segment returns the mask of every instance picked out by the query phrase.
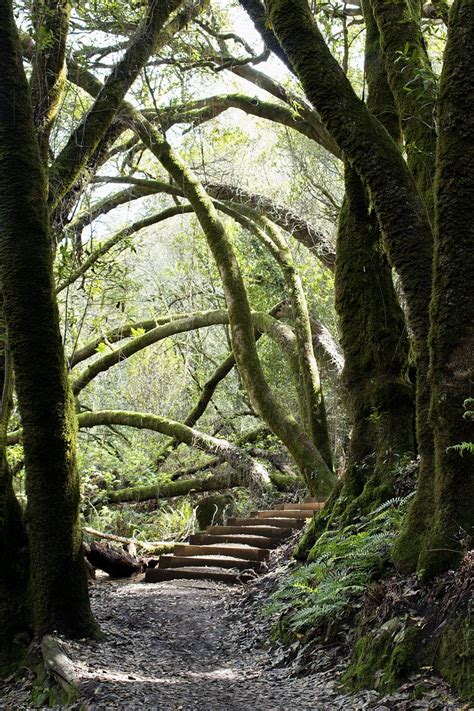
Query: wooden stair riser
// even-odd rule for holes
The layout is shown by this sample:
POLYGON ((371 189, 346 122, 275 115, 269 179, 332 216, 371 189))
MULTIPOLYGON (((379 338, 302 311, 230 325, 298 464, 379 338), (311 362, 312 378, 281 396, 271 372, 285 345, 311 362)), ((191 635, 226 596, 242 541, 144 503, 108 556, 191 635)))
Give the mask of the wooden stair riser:
MULTIPOLYGON (((307 521, 303 518, 299 519, 291 518, 287 519, 283 518, 267 518, 264 523, 269 526, 282 528, 295 529, 299 529, 304 527, 307 521)), ((253 518, 242 519, 238 518, 231 518, 227 521, 228 525, 237 526, 258 526, 262 524, 262 519, 257 517, 253 518)))
POLYGON ((233 543, 252 546, 259 548, 270 549, 277 547, 279 544, 279 539, 272 539, 267 537, 236 535, 225 534, 221 535, 209 534, 206 533, 202 534, 195 534, 190 537, 190 543, 193 544, 203 545, 217 543, 233 543))
POLYGON ((272 527, 268 525, 252 526, 211 526, 213 525, 207 527, 206 532, 212 535, 236 535, 240 534, 247 535, 254 535, 280 539, 291 534, 291 530, 276 527, 272 527))
POLYGON ((274 506, 275 510, 283 511, 286 510, 304 510, 317 511, 322 508, 322 503, 302 503, 300 504, 281 504, 274 506))
POLYGON ((173 551, 174 555, 180 556, 207 555, 211 556, 220 555, 224 556, 227 555, 236 558, 240 558, 247 560, 262 561, 268 559, 270 553, 268 549, 254 548, 249 547, 241 548, 230 545, 203 545, 179 544, 174 547, 173 551))
POLYGON ((145 582, 153 583, 177 579, 189 579, 194 580, 198 579, 211 580, 232 584, 238 582, 238 574, 225 571, 192 570, 182 569, 151 568, 146 570, 145 578, 145 582))
POLYGON ((289 510, 281 511, 270 510, 266 511, 256 511, 251 513, 251 518, 258 518, 262 519, 269 518, 283 518, 308 519, 313 517, 314 512, 310 510, 289 510))
POLYGON ((225 526, 208 526, 207 533, 201 533, 190 536, 188 544, 177 544, 173 550, 173 555, 161 555, 157 568, 148 568, 145 574, 145 582, 158 582, 176 579, 195 579, 212 580, 231 584, 240 582, 253 571, 260 572, 264 561, 269 557, 270 550, 277 547, 297 529, 301 529, 312 516, 324 506, 323 501, 307 496, 302 504, 279 504, 272 510, 252 512, 248 518, 232 518, 227 521, 225 526))
POLYGON ((261 562, 241 559, 237 560, 221 558, 216 558, 209 556, 202 558, 187 556, 161 555, 159 562, 159 568, 163 568, 198 567, 208 567, 243 570, 250 569, 257 571, 261 570, 262 566, 261 562))

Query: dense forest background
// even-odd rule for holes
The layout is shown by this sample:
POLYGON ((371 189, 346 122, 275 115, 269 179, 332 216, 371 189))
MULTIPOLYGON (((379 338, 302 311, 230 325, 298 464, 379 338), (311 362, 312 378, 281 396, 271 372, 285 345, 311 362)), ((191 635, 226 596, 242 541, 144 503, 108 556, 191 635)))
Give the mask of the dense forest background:
MULTIPOLYGON (((89 606, 81 538, 105 532, 157 549, 225 516, 241 514, 282 497, 320 496, 327 502, 298 543, 299 579, 287 581, 274 600, 293 633, 330 622, 377 578, 416 574, 427 590, 448 571, 465 569, 472 533, 473 454, 472 419, 474 160, 474 4, 471 0, 326 2, 299 0, 92 2, 0 0, 0 174, 1 380, 3 387, 0 416, 0 657, 7 672, 16 666, 31 638, 54 630, 81 638, 99 634, 89 606), (330 561, 340 579, 327 598, 315 599, 322 561, 330 561), (353 566, 346 578, 336 570, 341 559, 353 566)), ((457 668, 469 639, 466 596, 445 618, 445 637, 435 642, 439 669, 466 694, 470 684, 465 666, 457 668)), ((370 648, 367 624, 354 660, 353 677, 362 676, 357 657, 380 656, 380 638, 370 648)), ((421 645, 403 623, 404 655, 421 645)), ((389 656, 387 685, 407 671, 389 656)))

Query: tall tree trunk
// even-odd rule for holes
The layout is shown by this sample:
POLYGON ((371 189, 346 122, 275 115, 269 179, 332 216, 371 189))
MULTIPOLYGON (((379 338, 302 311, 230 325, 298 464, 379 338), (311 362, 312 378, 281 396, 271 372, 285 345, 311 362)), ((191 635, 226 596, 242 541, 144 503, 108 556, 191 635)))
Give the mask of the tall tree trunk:
MULTIPOLYGON (((352 423, 352 429, 348 460, 342 485, 337 493, 327 503, 323 512, 313 521, 298 547, 297 556, 304 559, 320 533, 335 520, 350 522, 355 516, 393 496, 393 468, 399 458, 415 451, 414 432, 414 390, 408 379, 408 342, 404 316, 395 293, 391 270, 386 257, 376 215, 370 212, 370 202, 361 180, 353 168, 346 161, 345 172, 345 197, 339 221, 336 251, 336 270, 335 274, 336 304, 345 363, 342 376, 346 402, 352 423)), ((392 93, 388 84, 379 39, 379 32, 367 2, 365 10, 366 28, 365 71, 368 88, 368 108, 383 123, 394 140, 400 140, 400 124, 392 93)))
POLYGON ((418 450, 421 456, 419 483, 426 506, 417 510, 417 535, 409 547, 399 548, 399 563, 414 570, 429 526, 426 514, 433 502, 432 470, 433 466, 433 435, 429 420, 430 390, 428 379, 429 359, 428 344, 433 237, 426 207, 419 195, 415 181, 396 142, 392 139, 385 128, 356 95, 346 76, 330 52, 309 10, 307 0, 266 0, 270 20, 285 51, 302 83, 308 98, 319 113, 324 123, 367 189, 377 217, 389 259, 399 274, 407 305, 407 320, 412 332, 417 376, 416 391, 416 426, 418 450))
POLYGON ((435 452, 434 487, 434 505, 424 500, 422 490, 417 491, 415 505, 398 548, 401 556, 417 532, 416 513, 423 509, 429 522, 428 531, 417 566, 429 577, 459 564, 461 551, 473 533, 474 465, 472 416, 463 417, 463 401, 474 396, 473 380, 474 326, 474 294, 472 286, 474 282, 474 73, 472 63, 474 52, 474 4, 469 0, 456 0, 452 8, 440 88, 438 166, 436 185, 436 221, 433 295, 431 310, 431 418, 434 430, 435 452), (455 448, 464 442, 472 445, 463 452, 455 448))
POLYGON ((18 403, 24 431, 28 528, 30 544, 31 586, 35 631, 40 634, 53 629, 69 635, 85 636, 95 634, 97 629, 90 610, 79 523, 79 477, 76 465, 76 421, 73 401, 68 381, 55 298, 46 183, 34 127, 31 104, 10 0, 0 0, 0 207, 0 271, 8 336, 14 365, 18 403))
POLYGON ((371 503, 379 503, 393 493, 392 470, 398 456, 414 452, 414 391, 408 380, 408 344, 403 313, 398 303, 392 281, 391 271, 381 245, 376 216, 369 214, 367 197, 361 181, 351 168, 346 168, 346 195, 339 226, 336 269, 336 308, 338 312, 345 363, 343 377, 352 416, 353 429, 344 489, 356 498, 350 507, 351 511, 363 510, 371 503))
POLYGON ((422 3, 418 0, 363 0, 364 15, 370 24, 375 17, 380 33, 380 41, 387 76, 397 107, 404 138, 408 165, 414 177, 418 191, 426 206, 431 220, 434 213, 434 182, 436 145, 435 110, 437 82, 431 66, 423 36, 421 25, 422 3))
POLYGON ((13 490, 11 473, 6 456, 6 433, 12 405, 13 376, 3 315, 3 297, 0 296, 0 481, 0 678, 9 675, 20 662, 31 637, 31 613, 28 594, 28 541, 21 508, 13 490))

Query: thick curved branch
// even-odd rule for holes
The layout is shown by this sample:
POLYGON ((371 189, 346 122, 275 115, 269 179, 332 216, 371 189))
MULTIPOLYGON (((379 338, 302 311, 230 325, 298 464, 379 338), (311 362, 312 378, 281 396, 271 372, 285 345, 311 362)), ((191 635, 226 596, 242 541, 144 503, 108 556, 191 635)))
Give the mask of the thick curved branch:
MULTIPOLYGON (((228 311, 222 310, 206 312, 198 312, 181 319, 176 319, 152 329, 117 349, 110 352, 98 359, 82 372, 74 382, 72 388, 76 396, 83 389, 100 373, 125 360, 141 350, 159 341, 176 334, 207 327, 229 323, 228 311)), ((278 342, 290 359, 290 363, 294 362, 295 342, 294 335, 289 327, 282 324, 266 314, 252 313, 251 320, 259 330, 267 333, 278 342)))
POLYGON ((82 413, 78 415, 79 428, 89 428, 104 425, 119 425, 154 431, 176 438, 190 446, 196 447, 211 454, 220 456, 242 475, 240 485, 265 484, 270 481, 269 474, 263 466, 254 460, 242 450, 228 441, 216 438, 189 427, 181 423, 166 418, 144 413, 121 411, 101 411, 89 413, 82 413))
MULTIPOLYGON (((267 217, 287 232, 304 246, 329 269, 334 270, 335 264, 335 252, 329 236, 323 233, 313 225, 291 210, 258 193, 250 192, 233 185, 216 183, 204 183, 206 191, 213 199, 250 207, 262 215, 267 217)), ((129 183, 135 187, 120 192, 98 203, 89 210, 81 214, 75 223, 71 223, 71 228, 83 227, 99 215, 131 200, 156 193, 164 192, 173 195, 184 196, 183 191, 174 186, 158 181, 139 179, 131 177, 125 178, 110 176, 98 176, 91 181, 97 183, 109 182, 118 184, 129 183)))
MULTIPOLYGON (((225 359, 214 371, 202 387, 198 400, 188 413, 184 420, 185 425, 192 426, 199 420, 206 410, 219 384, 232 370, 236 366, 235 356, 231 352, 225 359)), ((177 446, 178 442, 175 440, 167 447, 165 452, 161 453, 157 458, 156 463, 161 466, 171 451, 177 446)), ((269 316, 278 319, 286 302, 280 302, 270 310, 269 316)), ((257 342, 263 334, 257 329, 255 329, 255 342, 257 342)))
POLYGON ((177 184, 181 186, 186 197, 192 205, 203 230, 221 276, 229 314, 232 345, 237 364, 250 399, 258 413, 288 448, 294 457, 311 491, 329 492, 333 487, 334 477, 321 455, 292 415, 285 412, 273 395, 264 376, 256 350, 250 308, 240 269, 222 223, 211 200, 198 180, 186 167, 148 121, 138 112, 131 110, 133 114, 133 127, 149 150, 162 164, 177 184))
POLYGON ((167 130, 174 125, 182 123, 189 123, 195 127, 216 117, 225 111, 232 108, 238 109, 248 114, 280 124, 297 131, 308 138, 314 141, 338 157, 340 157, 340 152, 322 124, 316 113, 295 98, 290 102, 290 108, 255 97, 235 93, 208 97, 179 106, 161 110, 157 116, 155 111, 143 111, 144 115, 153 120, 157 118, 163 130, 167 130))

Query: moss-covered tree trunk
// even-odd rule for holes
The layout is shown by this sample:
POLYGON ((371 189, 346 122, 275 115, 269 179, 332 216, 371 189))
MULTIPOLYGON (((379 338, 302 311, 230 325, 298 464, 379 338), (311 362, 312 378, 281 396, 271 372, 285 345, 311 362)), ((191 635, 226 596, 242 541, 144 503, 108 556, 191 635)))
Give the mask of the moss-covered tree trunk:
POLYGON ((31 618, 28 594, 28 545, 22 510, 13 490, 11 473, 6 456, 6 438, 12 403, 13 378, 12 367, 3 315, 3 298, 0 294, 0 678, 12 672, 20 661, 31 636, 31 618))
POLYGON ((303 85, 307 96, 318 112, 327 128, 364 184, 376 213, 390 263, 398 272, 406 301, 408 324, 411 330, 417 377, 416 388, 416 422, 417 446, 421 457, 419 485, 424 506, 417 509, 417 536, 399 549, 399 562, 407 568, 416 569, 418 557, 429 524, 427 516, 433 504, 432 470, 433 466, 433 437, 429 419, 430 389, 428 380, 429 360, 428 342, 431 289, 432 255, 433 236, 426 206, 420 196, 414 179, 397 144, 377 117, 373 115, 355 93, 347 78, 329 50, 305 0, 266 0, 269 18, 284 49, 303 85))
MULTIPOLYGON (((436 185, 436 223, 433 296, 431 310, 431 416, 435 440, 434 506, 429 512, 429 524, 418 564, 419 569, 431 576, 458 564, 461 552, 473 535, 474 513, 474 455, 472 445, 463 452, 455 447, 474 440, 472 416, 463 417, 465 399, 474 397, 473 373, 474 369, 474 292, 472 286, 474 282, 474 71, 472 61, 474 54, 474 3, 470 0, 456 0, 452 8, 440 87, 438 165, 436 185)), ((418 490, 415 505, 400 546, 409 541, 416 531, 416 511, 425 505, 422 490, 418 490)))
POLYGON ((353 425, 348 465, 345 477, 345 493, 356 497, 349 510, 363 509, 372 503, 379 503, 393 493, 392 470, 398 456, 415 452, 414 431, 414 390, 408 380, 408 344, 404 316, 398 303, 392 280, 391 270, 382 247, 379 229, 375 215, 369 214, 367 196, 360 180, 353 170, 347 167, 345 180, 346 194, 339 225, 336 270, 336 308, 338 313, 345 363, 343 378, 353 425), (365 503, 357 498, 364 493, 365 503))
MULTIPOLYGON (((335 278, 336 302, 344 359, 343 382, 345 397, 352 424, 351 438, 347 464, 342 485, 327 504, 324 511, 313 521, 298 547, 297 556, 304 559, 319 533, 336 520, 350 521, 354 515, 366 512, 393 494, 393 466, 401 456, 414 452, 414 390, 408 379, 408 342, 404 316, 397 299, 376 216, 370 209, 370 201, 358 174, 346 162, 345 171, 345 197, 339 221, 336 252, 336 269, 335 278)), ((365 71, 369 94, 367 103, 371 111, 386 127, 391 136, 398 141, 400 136, 400 124, 392 93, 388 84, 379 39, 379 32, 369 7, 365 7, 366 28, 365 71)))
POLYGON ((23 426, 26 475, 28 533, 30 542, 31 586, 35 629, 38 634, 55 629, 64 633, 84 636, 96 633, 96 627, 90 611, 79 524, 79 478, 76 466, 76 422, 73 402, 68 381, 55 298, 45 178, 34 126, 30 100, 11 3, 7 0, 0 0, 0 7, 0 221, 0 271, 8 336, 14 365, 18 403, 23 426))
MULTIPOLYGON (((345 354, 344 382, 352 415, 353 429, 347 470, 341 499, 345 500, 356 497, 348 507, 347 514, 381 502, 393 493, 392 471, 396 458, 415 451, 414 430, 414 391, 408 380, 408 355, 409 347, 404 315, 398 302, 376 215, 370 210, 370 199, 357 173, 346 163, 345 176, 346 194, 339 224, 336 264, 336 303, 341 333, 341 344, 345 354)), ((365 72, 368 92, 367 107, 384 126, 395 142, 400 143, 400 120, 392 91, 389 85, 379 31, 369 3, 364 0, 363 7, 366 27, 365 72)))
POLYGON ((418 191, 428 210, 429 216, 433 219, 434 205, 433 195, 436 145, 435 109, 437 82, 431 66, 422 32, 421 21, 422 3, 418 0, 363 0, 363 6, 367 27, 375 19, 378 26, 383 59, 388 79, 398 111, 406 149, 408 165, 415 179, 418 191))

